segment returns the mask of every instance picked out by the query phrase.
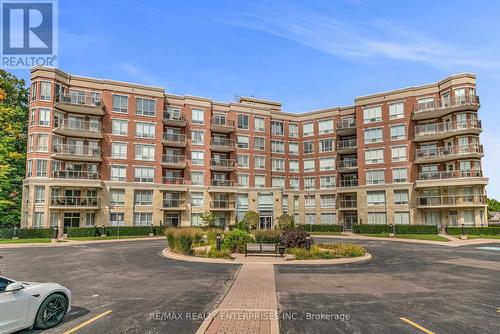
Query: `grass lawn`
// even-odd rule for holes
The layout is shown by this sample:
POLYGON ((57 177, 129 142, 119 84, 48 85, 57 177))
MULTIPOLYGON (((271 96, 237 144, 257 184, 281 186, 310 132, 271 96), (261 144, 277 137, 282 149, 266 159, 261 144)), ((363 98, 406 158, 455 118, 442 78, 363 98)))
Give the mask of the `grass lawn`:
POLYGON ((341 235, 341 232, 309 232, 305 231, 308 233, 312 235, 341 235))
MULTIPOLYGON (((500 235, 467 235, 467 238, 470 239, 477 239, 481 238, 488 239, 500 239, 500 235)), ((460 235, 451 235, 457 238, 460 238, 460 235)))
POLYGON ((99 236, 95 237, 71 237, 67 239, 69 240, 81 241, 94 240, 105 240, 124 239, 143 238, 149 237, 149 235, 144 235, 142 236, 111 236, 103 237, 99 236))
MULTIPOLYGON (((396 238, 411 239, 424 240, 441 241, 445 242, 449 241, 449 240, 445 238, 438 235, 432 234, 396 234, 395 237, 396 238)), ((388 233, 382 233, 380 234, 362 234, 366 236, 377 237, 383 237, 390 238, 388 233)))
POLYGON ((52 239, 48 238, 32 238, 30 239, 0 239, 0 244, 14 244, 33 243, 50 243, 52 239))

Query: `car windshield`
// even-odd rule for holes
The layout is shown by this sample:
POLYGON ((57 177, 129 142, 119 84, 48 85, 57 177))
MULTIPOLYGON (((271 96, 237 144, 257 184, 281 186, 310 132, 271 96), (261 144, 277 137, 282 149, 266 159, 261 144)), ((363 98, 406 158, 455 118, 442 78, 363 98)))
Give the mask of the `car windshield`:
POLYGON ((12 282, 2 277, 0 277, 0 292, 4 292, 8 284, 12 283, 12 282))

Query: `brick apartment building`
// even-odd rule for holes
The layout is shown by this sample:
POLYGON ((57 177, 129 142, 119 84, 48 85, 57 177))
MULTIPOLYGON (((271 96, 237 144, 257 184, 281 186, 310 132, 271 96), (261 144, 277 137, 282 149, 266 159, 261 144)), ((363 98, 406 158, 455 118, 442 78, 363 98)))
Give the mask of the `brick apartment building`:
POLYGON ((195 226, 201 224, 201 213, 211 210, 220 226, 232 224, 248 210, 260 212, 260 228, 272 228, 276 218, 286 212, 302 224, 339 224, 349 229, 355 224, 384 224, 481 225, 487 222, 485 189, 488 179, 482 175, 481 162, 483 148, 479 141, 481 123, 478 118, 479 100, 475 88, 475 75, 467 73, 454 75, 435 83, 356 98, 352 106, 330 108, 299 114, 283 112, 279 102, 243 97, 236 102, 218 102, 206 98, 167 94, 163 88, 72 75, 53 68, 34 67, 32 73, 26 177, 23 190, 22 227, 82 227, 96 225, 134 225, 195 226))

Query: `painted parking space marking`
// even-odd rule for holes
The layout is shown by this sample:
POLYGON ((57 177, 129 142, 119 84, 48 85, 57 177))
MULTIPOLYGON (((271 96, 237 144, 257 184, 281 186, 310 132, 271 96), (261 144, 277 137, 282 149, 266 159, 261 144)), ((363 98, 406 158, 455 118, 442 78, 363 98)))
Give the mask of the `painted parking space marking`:
POLYGON ((70 334, 75 332, 84 327, 101 318, 113 312, 111 311, 113 310, 109 310, 107 311, 102 313, 80 324, 65 332, 63 333, 66 334, 70 334))
POLYGON ((435 334, 435 333, 429 330, 414 322, 404 317, 400 317, 401 320, 418 329, 423 332, 427 334, 435 334))
POLYGON ((500 251, 500 247, 490 246, 483 246, 481 247, 476 247, 476 249, 487 250, 500 251))

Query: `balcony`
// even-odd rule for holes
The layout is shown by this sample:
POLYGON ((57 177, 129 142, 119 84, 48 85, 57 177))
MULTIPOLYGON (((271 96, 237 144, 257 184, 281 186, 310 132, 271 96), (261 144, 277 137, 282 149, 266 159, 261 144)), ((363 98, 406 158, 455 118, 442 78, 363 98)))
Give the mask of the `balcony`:
POLYGON ((418 149, 416 150, 415 161, 416 164, 427 163, 434 163, 447 161, 457 159, 476 158, 480 158, 484 155, 483 150, 483 146, 478 144, 468 144, 470 145, 456 146, 447 146, 431 148, 418 149))
POLYGON ((80 197, 60 196, 53 196, 50 200, 50 207, 55 208, 88 209, 92 208, 96 209, 100 207, 100 200, 98 197, 78 196, 80 197))
POLYGON ((479 134, 482 130, 481 121, 474 119, 469 119, 465 121, 456 122, 444 122, 431 124, 419 125, 415 126, 415 142, 441 140, 452 136, 472 134, 479 134))
POLYGON ((339 205, 339 209, 345 209, 349 210, 356 209, 357 207, 357 200, 338 200, 337 202, 339 205))
POLYGON ((70 119, 58 120, 56 118, 53 132, 62 136, 77 137, 98 139, 102 139, 101 123, 98 121, 87 121, 70 119))
POLYGON ((210 202, 210 207, 212 211, 230 211, 235 210, 235 201, 225 200, 214 200, 210 202))
POLYGON ((95 115, 100 116, 104 115, 103 105, 100 98, 85 95, 75 94, 70 94, 62 94, 56 95, 55 100, 55 108, 61 111, 89 115, 95 115))
POLYGON ((341 140, 337 141, 337 153, 344 154, 352 154, 357 152, 357 140, 355 139, 348 139, 346 140, 341 140))
POLYGON ((356 123, 354 119, 350 119, 346 120, 343 120, 338 123, 337 124, 337 134, 341 136, 354 135, 356 134, 356 123))
POLYGON ((163 116, 163 123, 166 125, 178 127, 185 127, 187 124, 184 114, 181 113, 180 110, 168 110, 168 109, 164 111, 163 116))
POLYGON ((234 186, 234 182, 231 180, 222 180, 214 179, 212 180, 211 181, 211 186, 220 187, 232 187, 234 186))
POLYGON ((55 159, 62 160, 78 161, 85 162, 98 162, 102 161, 100 152, 100 148, 92 148, 86 145, 78 145, 60 144, 53 147, 52 157, 55 159))
POLYGON ((178 169, 184 169, 186 166, 186 161, 184 155, 178 155, 164 154, 162 157, 162 166, 167 168, 178 169))
POLYGON ((419 174, 415 183, 416 188, 430 187, 449 186, 456 186, 460 185, 464 186, 471 185, 486 185, 488 182, 488 178, 484 177, 481 170, 469 170, 463 171, 457 170, 455 171, 447 171, 425 172, 419 174))
POLYGON ((419 120, 443 117, 448 114, 459 111, 472 110, 477 111, 480 105, 478 96, 474 95, 466 95, 468 96, 449 97, 436 100, 415 103, 413 107, 413 113, 412 120, 419 120))
POLYGON ((341 173, 348 172, 352 172, 352 171, 357 169, 358 167, 357 161, 356 159, 353 159, 349 160, 341 160, 337 162, 337 170, 341 173))
POLYGON ((235 141, 236 140, 217 137, 212 137, 211 139, 211 143, 210 148, 212 151, 221 152, 231 152, 235 150, 235 141))
POLYGON ((163 177, 163 184, 170 185, 185 185, 186 183, 183 177, 163 177))
POLYGON ((214 171, 230 172, 235 170, 235 160, 231 159, 211 159, 210 164, 210 169, 214 171))
POLYGON ((487 199, 485 195, 452 195, 450 196, 423 196, 417 197, 417 207, 422 208, 432 208, 455 207, 479 207, 487 205, 487 199))
POLYGON ((235 121, 220 117, 214 117, 211 122, 211 126, 210 127, 211 131, 219 133, 230 133, 234 131, 235 129, 235 121))
POLYGON ((163 199, 163 204, 162 209, 165 210, 174 210, 172 211, 186 210, 186 204, 185 200, 181 199, 163 199))
POLYGON ((162 138, 162 142, 165 146, 174 147, 185 147, 186 145, 186 136, 183 134, 164 133, 162 138))

